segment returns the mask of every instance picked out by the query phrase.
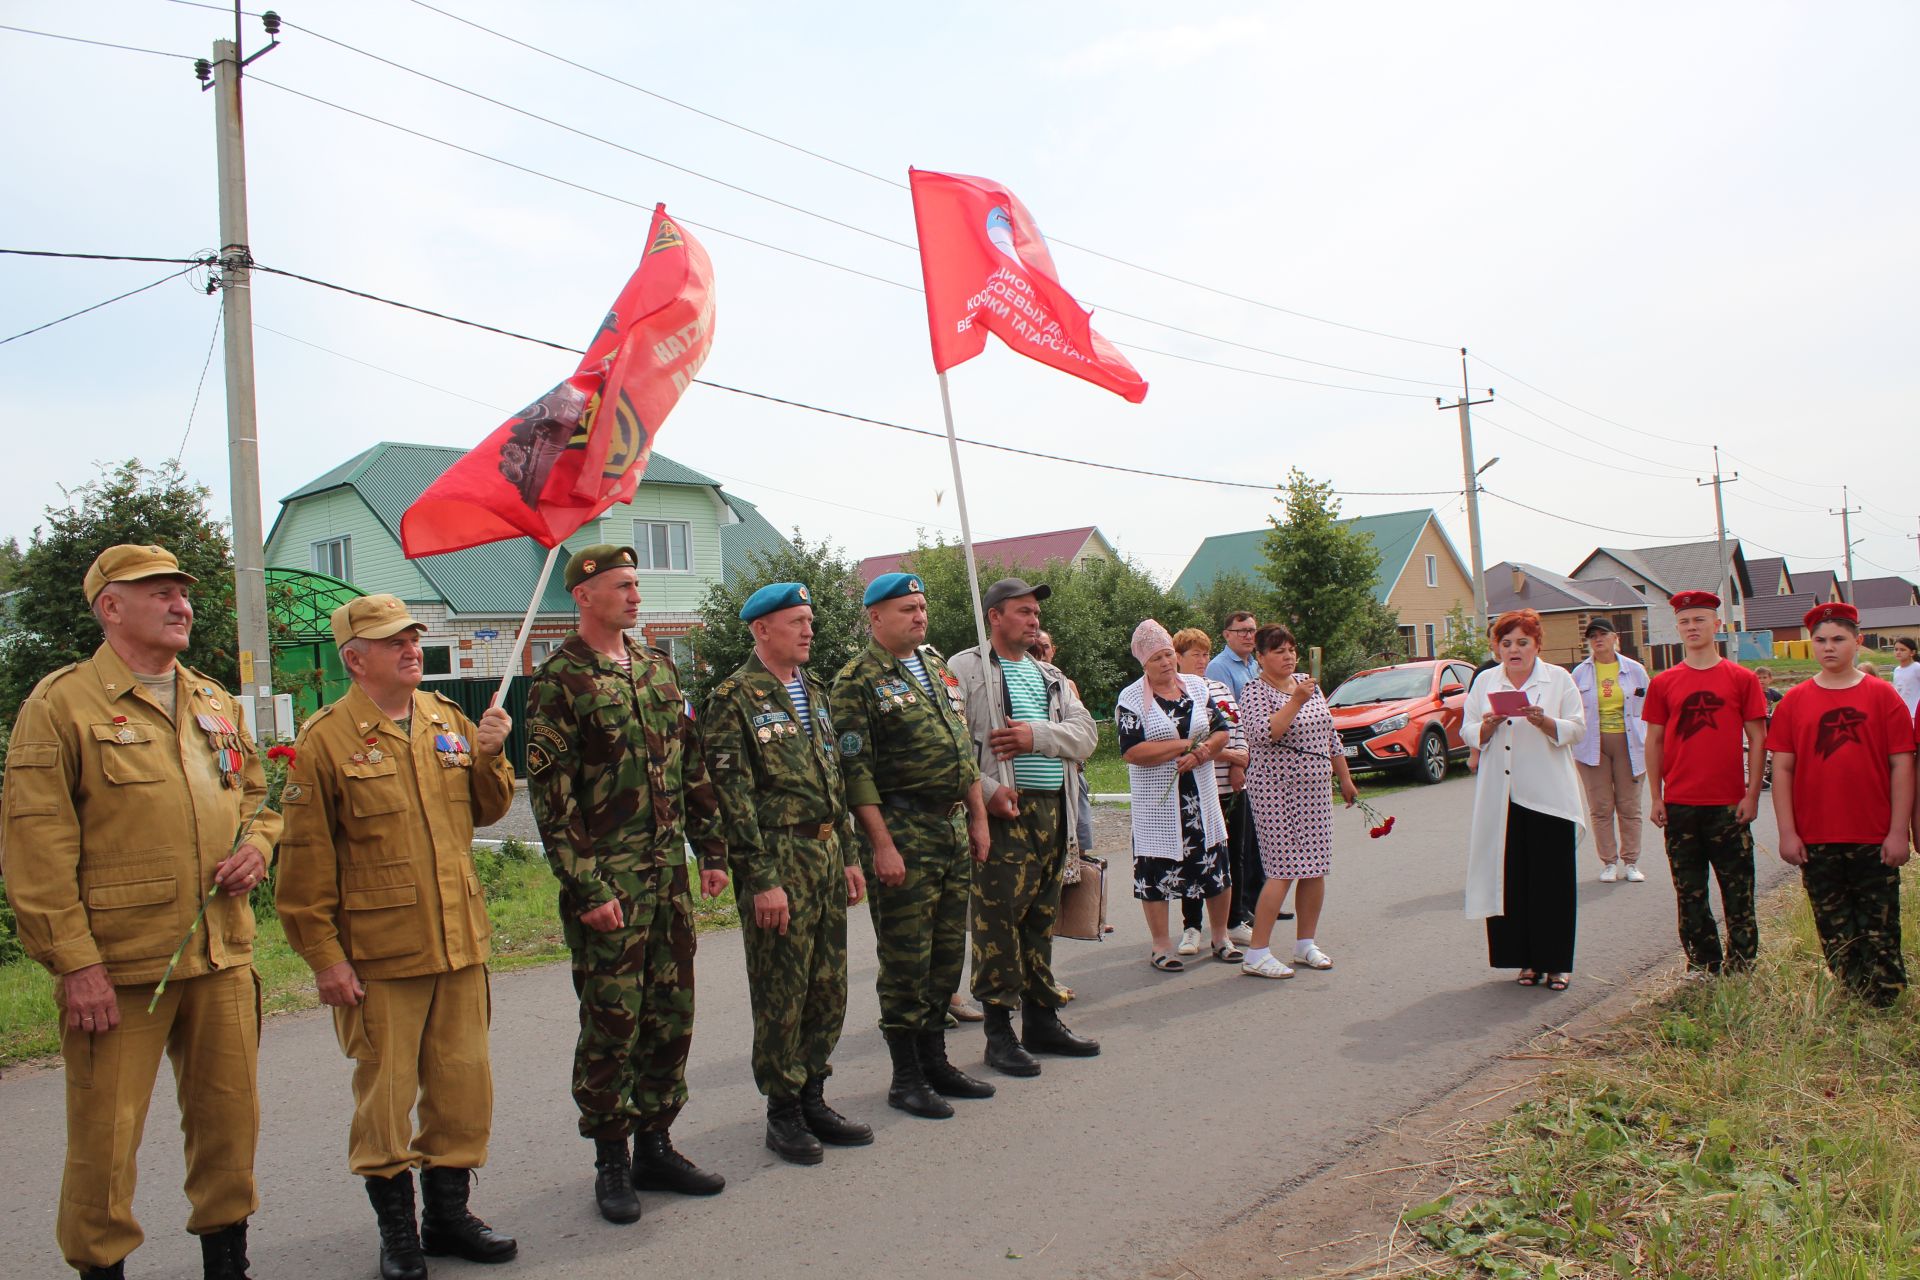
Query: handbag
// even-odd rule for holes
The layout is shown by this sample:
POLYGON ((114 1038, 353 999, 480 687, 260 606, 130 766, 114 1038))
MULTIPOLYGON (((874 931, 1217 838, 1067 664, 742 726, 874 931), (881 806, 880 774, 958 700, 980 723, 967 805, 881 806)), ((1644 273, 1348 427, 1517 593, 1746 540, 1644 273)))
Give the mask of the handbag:
POLYGON ((1103 858, 1083 854, 1078 857, 1078 873, 1071 883, 1063 883, 1059 906, 1052 929, 1052 937, 1102 942, 1106 936, 1107 912, 1107 861, 1103 858))

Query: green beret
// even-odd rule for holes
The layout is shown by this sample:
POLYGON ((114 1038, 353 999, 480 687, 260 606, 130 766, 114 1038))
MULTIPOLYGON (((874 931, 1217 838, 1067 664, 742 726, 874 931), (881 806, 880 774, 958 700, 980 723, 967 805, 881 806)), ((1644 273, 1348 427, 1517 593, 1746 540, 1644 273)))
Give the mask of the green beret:
POLYGON ((749 622, 773 612, 796 606, 811 606, 810 592, 803 584, 791 582, 767 584, 753 592, 742 605, 739 614, 740 620, 749 622))
POLYGON ((863 597, 863 605, 871 606, 890 599, 911 594, 925 594, 924 585, 917 575, 901 572, 882 574, 867 587, 863 597))
POLYGON ((637 558, 634 548, 600 544, 583 548, 570 557, 564 570, 564 585, 569 591, 601 572, 617 568, 636 568, 637 558))

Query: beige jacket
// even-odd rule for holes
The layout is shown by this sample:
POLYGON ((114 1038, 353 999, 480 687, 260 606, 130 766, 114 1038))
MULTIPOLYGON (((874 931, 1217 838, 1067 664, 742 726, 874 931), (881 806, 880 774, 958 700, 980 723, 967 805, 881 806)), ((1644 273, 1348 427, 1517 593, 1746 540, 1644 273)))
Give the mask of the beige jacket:
MULTIPOLYGON (((215 868, 235 847, 235 836, 266 795, 264 770, 231 696, 203 672, 175 663, 176 717, 172 722, 112 648, 104 643, 92 658, 49 674, 23 703, 12 729, 0 821, 4 834, 6 887, 27 954, 57 975, 103 963, 117 986, 157 982, 212 886, 215 868), (224 786, 210 731, 198 721, 204 715, 235 725, 242 766, 234 786, 224 786)), ((172 976, 181 980, 251 962, 255 923, 248 897, 217 893, 172 976)), ((270 857, 281 830, 281 816, 265 808, 253 822, 248 839, 270 857)))

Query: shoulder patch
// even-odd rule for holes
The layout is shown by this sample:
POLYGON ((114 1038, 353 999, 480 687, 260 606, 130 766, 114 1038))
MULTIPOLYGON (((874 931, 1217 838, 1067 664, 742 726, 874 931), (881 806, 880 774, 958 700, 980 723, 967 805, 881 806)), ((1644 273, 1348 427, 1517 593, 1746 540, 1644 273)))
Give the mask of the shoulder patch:
POLYGON ((860 733, 849 731, 841 735, 839 742, 840 755, 847 756, 858 755, 862 749, 863 741, 860 733))
POLYGON ((737 686, 735 677, 727 677, 712 690, 712 697, 718 698, 731 696, 737 686))
POLYGON ((543 722, 531 726, 529 749, 534 745, 541 745, 548 751, 557 754, 564 754, 567 749, 567 742, 563 735, 552 725, 543 722))

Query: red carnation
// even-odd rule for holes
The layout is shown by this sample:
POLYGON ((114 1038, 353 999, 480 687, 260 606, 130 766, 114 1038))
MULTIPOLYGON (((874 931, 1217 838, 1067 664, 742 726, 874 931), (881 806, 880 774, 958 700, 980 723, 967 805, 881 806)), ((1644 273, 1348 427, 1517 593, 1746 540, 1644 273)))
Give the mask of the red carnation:
POLYGON ((1391 832, 1395 822, 1395 818, 1390 814, 1385 820, 1381 828, 1381 834, 1384 835, 1391 832))
POLYGON ((288 745, 276 745, 269 748, 266 754, 267 760, 285 760, 290 767, 294 765, 297 753, 295 747, 288 745))

